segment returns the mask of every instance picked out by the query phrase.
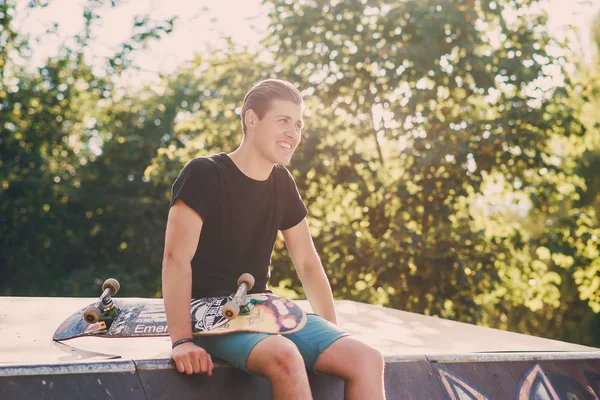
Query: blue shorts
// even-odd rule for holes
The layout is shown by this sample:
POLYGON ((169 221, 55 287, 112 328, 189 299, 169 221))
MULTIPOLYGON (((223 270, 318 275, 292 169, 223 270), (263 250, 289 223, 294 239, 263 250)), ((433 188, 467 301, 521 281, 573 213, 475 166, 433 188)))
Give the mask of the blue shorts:
MULTIPOLYGON (((316 373, 315 368, 317 360, 321 353, 337 340, 350 334, 315 313, 307 313, 307 325, 296 333, 284 335, 297 346, 304 360, 307 370, 316 373)), ((211 356, 225 361, 247 372, 251 373, 247 368, 248 358, 253 348, 262 340, 272 335, 263 333, 245 333, 211 336, 195 336, 195 343, 206 350, 211 356)))

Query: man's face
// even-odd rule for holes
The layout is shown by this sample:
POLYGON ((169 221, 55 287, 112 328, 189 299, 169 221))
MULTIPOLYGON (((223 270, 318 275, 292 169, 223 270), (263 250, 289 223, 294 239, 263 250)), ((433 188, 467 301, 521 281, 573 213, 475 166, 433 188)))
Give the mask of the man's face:
POLYGON ((303 127, 302 112, 302 105, 283 100, 274 100, 270 102, 270 107, 261 120, 255 119, 252 135, 252 140, 255 145, 257 150, 262 154, 264 158, 275 164, 285 165, 289 163, 293 154, 301 139, 301 131, 303 127))

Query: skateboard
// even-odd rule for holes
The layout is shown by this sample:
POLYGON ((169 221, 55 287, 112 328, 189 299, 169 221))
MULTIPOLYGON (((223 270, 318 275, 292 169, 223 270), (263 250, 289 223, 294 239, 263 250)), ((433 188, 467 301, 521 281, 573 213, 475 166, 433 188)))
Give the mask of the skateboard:
MULTIPOLYGON (((243 274, 238 280, 238 290, 229 296, 195 299, 191 300, 191 310, 192 330, 194 336, 211 335, 221 335, 239 332, 258 332, 283 335, 296 332, 305 326, 307 317, 304 311, 293 302, 269 293, 247 294, 254 284, 254 278, 249 274, 243 274)), ((53 336, 53 341, 61 341, 84 336, 111 337, 148 337, 169 335, 163 299, 114 299, 113 296, 120 290, 120 284, 116 279, 110 278, 105 281, 102 288, 103 292, 99 299, 94 303, 72 314, 57 328, 53 336)))

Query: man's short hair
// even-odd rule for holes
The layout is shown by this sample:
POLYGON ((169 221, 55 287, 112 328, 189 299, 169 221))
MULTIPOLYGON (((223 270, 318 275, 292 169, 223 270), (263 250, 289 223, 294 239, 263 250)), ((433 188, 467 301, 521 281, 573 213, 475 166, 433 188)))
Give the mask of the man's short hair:
POLYGON ((279 100, 290 101, 296 104, 303 104, 303 99, 297 88, 288 81, 277 79, 266 79, 255 85, 247 94, 244 99, 241 114, 243 132, 246 133, 246 124, 244 119, 246 113, 250 108, 254 111, 261 120, 269 109, 271 100, 279 100))

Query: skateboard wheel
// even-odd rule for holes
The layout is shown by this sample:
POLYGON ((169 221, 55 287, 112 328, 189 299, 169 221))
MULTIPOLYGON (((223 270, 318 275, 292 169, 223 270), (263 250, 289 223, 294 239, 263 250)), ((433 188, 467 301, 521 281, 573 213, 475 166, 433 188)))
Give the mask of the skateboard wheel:
POLYGON ((101 310, 96 306, 89 306, 84 312, 84 320, 89 323, 92 324, 98 322, 102 314, 101 310))
POLYGON ((112 290, 111 291, 110 295, 113 296, 118 292, 120 288, 120 284, 119 283, 116 279, 112 278, 108 278, 103 284, 102 288, 102 292, 108 288, 112 290))
POLYGON ((240 309, 239 305, 238 305, 234 303, 227 303, 222 309, 222 315, 226 318, 231 319, 237 317, 239 313, 240 309))
POLYGON ((255 281, 254 277, 250 274, 248 273, 244 273, 238 278, 237 285, 241 286, 242 283, 246 283, 248 286, 248 290, 252 289, 254 285, 255 281))

